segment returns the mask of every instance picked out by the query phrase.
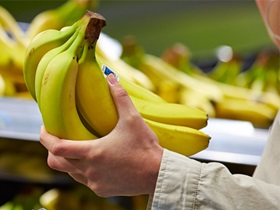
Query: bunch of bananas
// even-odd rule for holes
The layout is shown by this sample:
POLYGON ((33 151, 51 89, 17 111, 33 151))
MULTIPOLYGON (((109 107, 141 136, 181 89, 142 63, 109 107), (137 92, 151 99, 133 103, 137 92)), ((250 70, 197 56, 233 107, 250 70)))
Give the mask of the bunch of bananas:
POLYGON ((223 95, 220 89, 214 85, 210 83, 206 83, 179 70, 174 66, 163 59, 159 57, 146 53, 143 48, 139 45, 134 37, 128 36, 124 38, 122 43, 123 47, 122 59, 131 65, 138 69, 144 73, 150 78, 153 83, 155 88, 154 91, 156 94, 160 96, 168 102, 182 104, 200 109, 207 112, 208 116, 213 117, 215 114, 213 105, 222 99, 223 95))
POLYGON ((250 121, 255 127, 268 128, 272 123, 280 106, 279 84, 270 82, 273 79, 279 79, 279 53, 273 53, 269 55, 270 59, 266 58, 266 66, 262 65, 261 69, 258 58, 249 70, 245 71, 242 71, 242 65, 243 65, 241 57, 233 53, 225 60, 220 59, 214 67, 208 72, 204 72, 196 66, 191 63, 187 47, 181 43, 177 43, 165 52, 162 59, 175 67, 179 70, 207 84, 211 84, 217 87, 221 91, 222 95, 221 100, 216 100, 214 106, 213 105, 215 117, 220 118, 232 119, 250 121), (254 88, 251 84, 256 83, 262 78, 262 83, 270 84, 270 89, 261 88, 254 88), (262 77, 263 74, 268 75, 270 71, 276 74, 270 78, 266 77, 262 77))
POLYGON ((63 27, 61 30, 46 30, 38 34, 31 42, 27 49, 24 67, 24 73, 26 85, 29 91, 38 104, 45 127, 51 133, 61 138, 74 139, 94 139, 107 134, 116 126, 118 119, 118 115, 105 78, 107 72, 113 72, 109 67, 114 66, 114 70, 119 76, 119 81, 127 91, 137 109, 147 124, 152 128, 159 138, 159 143, 166 148, 180 153, 186 155, 192 155, 206 148, 211 137, 199 130, 206 126, 208 117, 204 111, 180 104, 172 103, 167 102, 151 91, 141 86, 134 83, 122 76, 121 72, 124 66, 117 66, 113 60, 108 58, 100 51, 97 43, 102 27, 106 25, 106 21, 104 17, 99 14, 89 11, 87 11, 83 17, 72 25, 63 27))
POLYGON ((88 9, 95 9, 98 3, 98 0, 68 0, 59 7, 52 9, 43 11, 34 17, 26 31, 22 28, 10 12, 0 5, 0 48, 2 52, 0 56, 0 96, 10 96, 29 97, 29 95, 25 85, 23 74, 24 57, 26 49, 31 40, 40 32, 47 29, 60 29, 64 26, 73 23, 83 16, 84 12, 88 9))

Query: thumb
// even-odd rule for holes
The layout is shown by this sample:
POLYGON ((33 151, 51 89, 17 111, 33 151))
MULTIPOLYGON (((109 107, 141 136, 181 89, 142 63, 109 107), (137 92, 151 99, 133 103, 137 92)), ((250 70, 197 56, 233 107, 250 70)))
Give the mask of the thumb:
POLYGON ((119 83, 116 77, 111 73, 106 78, 109 85, 110 91, 116 107, 119 117, 125 116, 129 114, 129 113, 133 113, 138 112, 135 107, 127 92, 119 83))

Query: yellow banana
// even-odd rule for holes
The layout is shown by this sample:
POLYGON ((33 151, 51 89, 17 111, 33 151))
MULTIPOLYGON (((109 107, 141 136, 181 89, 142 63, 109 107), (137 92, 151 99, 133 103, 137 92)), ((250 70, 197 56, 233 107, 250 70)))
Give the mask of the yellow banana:
POLYGON ((215 117, 215 107, 213 103, 204 96, 196 92, 196 91, 183 88, 180 91, 179 96, 180 94, 180 98, 178 103, 181 104, 192 107, 202 110, 207 113, 208 117, 215 117))
POLYGON ((4 95, 5 95, 6 86, 5 81, 5 80, 1 74, 0 76, 0 97, 4 95))
POLYGON ((97 137, 85 127, 80 118, 76 105, 76 80, 78 72, 78 58, 80 47, 85 38, 85 34, 86 26, 90 19, 86 16, 84 16, 83 21, 85 21, 78 30, 79 34, 76 38, 71 46, 65 51, 59 54, 52 59, 45 70, 41 86, 41 91, 40 98, 36 98, 39 105, 42 116, 43 122, 48 132, 61 138, 73 139, 77 140, 94 139, 97 137))
POLYGON ((76 24, 73 24, 73 26, 69 27, 70 26, 64 27, 60 30, 51 29, 44 31, 40 33, 31 41, 26 50, 25 58, 24 62, 24 66, 23 70, 25 83, 27 87, 28 90, 34 99, 35 101, 36 99, 35 88, 35 76, 37 67, 40 61, 44 54, 50 50, 59 46, 68 40, 72 35, 76 29, 76 24))
MULTIPOLYGON (((192 127, 200 128, 201 127, 205 127, 207 123, 207 116, 205 112, 195 109, 189 108, 179 104, 173 104, 165 102, 158 102, 145 100, 145 98, 141 98, 130 95, 131 98, 136 108, 142 116, 145 121, 156 134, 158 136, 160 144, 164 147, 173 151, 178 152, 185 155, 191 155, 196 153, 206 148, 208 145, 210 137, 206 134, 192 127), (195 111, 195 114, 191 114, 191 111, 195 111), (192 116, 199 120, 192 119, 191 120, 192 116), (190 127, 184 126, 183 124, 191 126, 190 127), (190 113, 186 114, 188 109, 190 113), (181 117, 180 114, 185 114, 181 117), (187 119, 183 119, 185 118, 190 117, 187 119)), ((110 72, 110 69, 107 70, 110 72)), ((122 78, 119 79, 122 81, 122 78)))
MULTIPOLYGON (((200 94, 203 95, 211 101, 217 101, 222 99, 222 94, 218 88, 211 84, 206 84, 177 69, 174 65, 169 63, 162 58, 144 52, 143 48, 137 43, 133 37, 129 37, 123 41, 123 49, 122 58, 127 62, 137 68, 149 77, 153 83, 155 87, 155 91, 158 95, 162 85, 169 82, 174 84, 179 88, 184 88, 194 90, 200 94)), ((187 58, 185 54, 183 57, 187 58)))
MULTIPOLYGON (((124 77, 120 77, 120 79, 119 81, 123 88, 126 89, 126 90, 130 96, 132 96, 143 99, 153 102, 158 103, 165 103, 166 101, 159 96, 148 89, 140 85, 135 83, 124 77)), ((107 65, 108 63, 106 59, 106 61, 101 57, 97 54, 96 57, 97 61, 100 66, 105 65, 106 69, 105 71, 107 71, 112 72, 111 68, 112 69, 114 70, 112 71, 118 73, 118 71, 114 69, 109 65, 108 67, 107 65)), ((118 66, 114 66, 117 68, 118 70, 118 66)))
POLYGON ((128 64, 121 59, 120 58, 116 59, 112 59, 108 57, 99 45, 97 43, 97 47, 96 51, 97 56, 100 61, 102 60, 102 64, 103 64, 114 70, 117 74, 123 78, 124 78, 129 81, 145 88, 151 91, 154 91, 154 86, 152 82, 148 76, 139 70, 128 64))
POLYGON ((176 82, 183 87, 192 90, 194 90, 208 98, 211 101, 218 101, 222 99, 223 97, 222 92, 215 85, 204 83, 196 78, 192 77, 181 71, 180 71, 161 59, 161 58, 149 54, 145 54, 143 58, 141 70, 145 72, 150 72, 148 71, 154 72, 161 75, 166 79, 176 82))
POLYGON ((66 25, 71 25, 75 22, 77 21, 83 16, 87 9, 93 9, 90 7, 95 7, 97 3, 96 4, 97 0, 68 0, 60 6, 56 8, 44 11, 40 13, 36 16, 34 18, 31 22, 26 32, 26 36, 30 39, 33 39, 37 34, 45 30, 50 29, 55 29, 59 30, 66 25))
POLYGON ((203 82, 208 83, 210 83, 216 85, 222 92, 225 99, 239 99, 243 100, 256 101, 261 103, 266 104, 277 110, 278 108, 279 110, 280 102, 280 96, 274 93, 261 91, 256 91, 252 89, 237 86, 223 83, 213 80, 204 76, 199 75, 195 75, 195 77, 203 82))
POLYGON ((4 85, 3 83, 4 87, 2 88, 4 88, 3 93, 1 90, 1 94, 3 94, 5 96, 15 96, 15 95, 17 92, 16 86, 15 85, 10 79, 5 77, 1 75, 1 84, 3 80, 4 85))
MULTIPOLYGON (((99 37, 99 33, 96 32, 91 39, 87 39, 83 50, 82 55, 79 61, 79 67, 76 86, 77 107, 81 115, 93 130, 102 136, 106 135, 113 130, 116 125, 118 121, 118 114, 111 96, 109 88, 104 75, 96 59, 95 55, 95 51, 96 43, 99 37)), ((101 28, 107 24, 104 18, 100 16, 100 18, 96 18, 96 22, 95 31, 101 31, 101 28)))
POLYGON ((246 100, 238 99, 226 99, 216 104, 216 117, 221 118, 233 119, 240 120, 248 121, 252 123, 255 127, 267 128, 271 125, 273 120, 276 115, 276 110, 268 106, 268 105, 252 101, 245 99, 246 100))
POLYGON ((199 130, 184 126, 172 125, 158 122, 150 120, 144 118, 145 121, 156 134, 158 136, 159 142, 160 145, 165 148, 179 153, 188 156, 192 155, 208 147, 210 138, 211 137, 199 130))
POLYGON ((22 30, 17 22, 13 16, 7 9, 2 6, 0 6, 0 24, 10 35, 16 42, 25 47, 26 47, 28 43, 25 37, 24 31, 22 30))
MULTIPOLYGON (((69 48, 77 36, 77 34, 79 33, 75 32, 73 34, 66 42, 62 44, 58 47, 52 49, 46 52, 45 53, 41 59, 40 59, 36 69, 32 73, 36 74, 35 75, 35 84, 32 85, 34 85, 35 95, 35 99, 39 99, 40 98, 41 90, 41 86, 43 79, 45 71, 48 65, 53 58, 64 51, 69 48)), ((42 48, 37 48, 36 54, 41 53, 42 48)), ((45 44, 49 46, 51 44, 45 44)), ((36 66, 35 64, 33 68, 36 66)), ((43 44, 42 47, 44 46, 43 44)))
POLYGON ((157 94, 158 95, 166 101, 170 103, 178 103, 180 99, 180 91, 181 87, 178 83, 168 80, 161 80, 157 85, 157 87, 155 91, 157 94))
POLYGON ((159 103, 154 103, 131 96, 133 103, 143 118, 150 120, 167 124, 177 125, 189 127, 196 129, 200 129, 206 126, 208 118, 206 113, 201 110, 180 104, 174 103, 165 103, 157 104, 159 103))
POLYGON ((25 48, 21 45, 18 44, 16 40, 12 39, 7 33, 4 28, 0 26, 0 72, 3 76, 16 83, 23 84, 24 84, 22 68, 23 67, 23 63, 25 51, 25 48))

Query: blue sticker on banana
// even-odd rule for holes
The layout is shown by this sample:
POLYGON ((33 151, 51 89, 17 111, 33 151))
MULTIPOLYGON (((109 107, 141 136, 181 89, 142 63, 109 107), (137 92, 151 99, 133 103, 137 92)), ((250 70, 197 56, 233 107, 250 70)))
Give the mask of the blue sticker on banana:
POLYGON ((102 65, 102 71, 105 77, 109 76, 108 75, 112 73, 117 79, 119 82, 119 78, 116 72, 115 72, 111 69, 105 65, 102 65))

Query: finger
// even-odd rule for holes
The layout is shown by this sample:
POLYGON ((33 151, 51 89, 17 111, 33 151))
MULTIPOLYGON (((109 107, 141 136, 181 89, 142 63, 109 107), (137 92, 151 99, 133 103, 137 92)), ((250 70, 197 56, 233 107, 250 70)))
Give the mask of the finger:
POLYGON ((44 126, 42 126, 40 132, 40 141, 43 146, 53 154, 57 156, 61 156, 66 158, 77 159, 81 159, 86 157, 91 147, 89 145, 91 141, 89 140, 81 141, 61 139, 55 136, 54 136, 47 132, 44 126))
POLYGON ((79 173, 68 173, 74 180, 82 184, 86 185, 87 183, 87 179, 83 174, 79 173))
POLYGON ((116 78, 113 74, 109 74, 107 77, 107 81, 109 85, 111 94, 112 96, 119 115, 121 118, 121 116, 125 116, 129 113, 133 113, 137 112, 137 111, 127 92, 118 82, 116 78))
POLYGON ((60 156, 56 156, 50 152, 49 151, 47 162, 49 167, 56 170, 63 172, 72 173, 77 173, 81 171, 82 171, 81 161, 73 159, 68 159, 60 156))

